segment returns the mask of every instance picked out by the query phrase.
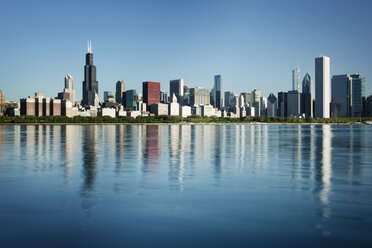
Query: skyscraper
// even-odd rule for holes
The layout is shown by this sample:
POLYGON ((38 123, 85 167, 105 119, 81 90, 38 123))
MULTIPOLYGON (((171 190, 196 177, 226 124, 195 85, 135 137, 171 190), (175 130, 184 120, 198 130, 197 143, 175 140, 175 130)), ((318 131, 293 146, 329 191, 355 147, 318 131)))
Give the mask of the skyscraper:
POLYGON ((126 90, 126 85, 124 81, 117 81, 116 86, 115 99, 117 104, 123 104, 123 94, 126 90))
POLYGON ((123 101, 125 109, 127 110, 131 110, 132 111, 137 109, 136 101, 136 97, 137 93, 136 90, 132 89, 131 90, 125 91, 123 95, 124 97, 123 101))
POLYGON ((292 71, 292 90, 296 90, 296 91, 300 92, 300 70, 301 69, 297 68, 292 71))
POLYGON ((224 106, 226 110, 229 108, 234 106, 234 103, 235 93, 231 91, 228 91, 224 93, 224 102, 225 100, 224 106))
POLYGON ((352 99, 351 116, 354 117, 361 117, 365 114, 363 114, 364 110, 365 94, 365 87, 366 79, 359 74, 353 74, 352 76, 351 74, 352 82, 352 99))
POLYGON ((216 108, 220 109, 223 107, 222 92, 222 79, 221 75, 215 75, 214 78, 213 96, 213 106, 216 108))
POLYGON ((258 89, 254 89, 251 94, 252 96, 252 105, 255 109, 255 116, 259 116, 261 115, 260 111, 261 113, 261 107, 260 94, 260 90, 258 89))
POLYGON ((172 97, 174 93, 176 97, 179 104, 180 102, 181 106, 183 102, 184 90, 184 80, 182 79, 178 79, 176 80, 171 80, 170 83, 170 87, 169 96, 172 97))
POLYGON ((325 56, 320 56, 315 59, 315 117, 324 118, 330 118, 330 58, 325 56))
POLYGON ((302 82, 301 109, 301 113, 304 113, 306 118, 311 117, 313 116, 312 99, 312 94, 311 96, 312 88, 312 83, 310 75, 307 72, 302 82))
POLYGON ((277 96, 276 98, 274 94, 273 94, 271 92, 267 99, 267 116, 272 117, 278 116, 277 115, 277 96))
POLYGON ((351 97, 352 89, 352 78, 348 75, 344 74, 346 75, 335 75, 332 77, 331 94, 331 117, 350 117, 351 115, 351 105, 352 95, 351 97))
POLYGON ((278 116, 281 117, 286 117, 288 116, 287 112, 288 94, 287 92, 279 92, 278 95, 278 116))
POLYGON ((86 63, 84 67, 84 73, 83 90, 82 88, 83 95, 82 104, 87 106, 91 105, 95 106, 98 101, 98 81, 96 81, 96 68, 93 64, 93 58, 91 42, 89 42, 88 45, 88 50, 86 56, 86 63))
POLYGON ((294 91, 288 91, 287 96, 287 115, 293 117, 297 117, 301 115, 301 93, 300 93, 296 90, 292 90, 294 91))
POLYGON ((147 82, 143 82, 143 102, 146 103, 147 109, 149 110, 151 105, 155 103, 160 103, 160 84, 159 82, 155 82, 145 81, 147 82))
POLYGON ((58 98, 62 100, 68 100, 72 102, 72 104, 75 104, 76 98, 76 92, 74 88, 73 87, 73 79, 71 75, 69 74, 68 73, 65 77, 65 87, 63 91, 63 92, 58 93, 58 98))

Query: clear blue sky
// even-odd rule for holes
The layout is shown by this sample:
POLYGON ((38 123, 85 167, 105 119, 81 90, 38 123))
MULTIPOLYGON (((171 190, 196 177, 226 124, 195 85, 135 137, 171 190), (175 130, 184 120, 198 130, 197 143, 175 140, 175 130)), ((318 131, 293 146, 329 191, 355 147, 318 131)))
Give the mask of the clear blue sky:
POLYGON ((159 0, 155 1, 33 1, 1 0, 0 31, 0 88, 5 94, 7 100, 18 100, 37 91, 45 92, 47 96, 54 97, 63 90, 65 74, 70 73, 73 77, 78 99, 81 99, 81 92, 87 40, 92 40, 94 62, 97 67, 97 78, 99 82, 99 95, 101 99, 105 89, 114 91, 116 80, 126 80, 128 89, 134 88, 141 92, 142 81, 161 81, 161 89, 169 91, 169 80, 184 77, 186 86, 212 88, 214 74, 223 74, 223 91, 232 90, 237 93, 260 88, 265 97, 271 92, 286 91, 291 89, 291 72, 298 64, 301 69, 301 79, 308 71, 314 81, 314 58, 322 54, 331 57, 331 75, 359 73, 367 78, 366 94, 372 94, 372 1, 221 1, 163 1, 159 0))

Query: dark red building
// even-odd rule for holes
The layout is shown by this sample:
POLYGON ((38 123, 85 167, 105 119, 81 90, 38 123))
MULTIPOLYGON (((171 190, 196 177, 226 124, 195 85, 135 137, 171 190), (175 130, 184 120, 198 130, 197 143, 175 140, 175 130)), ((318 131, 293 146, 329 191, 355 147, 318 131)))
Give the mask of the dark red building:
POLYGON ((148 82, 143 82, 143 102, 146 103, 147 107, 148 110, 150 106, 151 105, 155 103, 160 103, 160 83, 158 82, 154 82, 146 81, 148 82))

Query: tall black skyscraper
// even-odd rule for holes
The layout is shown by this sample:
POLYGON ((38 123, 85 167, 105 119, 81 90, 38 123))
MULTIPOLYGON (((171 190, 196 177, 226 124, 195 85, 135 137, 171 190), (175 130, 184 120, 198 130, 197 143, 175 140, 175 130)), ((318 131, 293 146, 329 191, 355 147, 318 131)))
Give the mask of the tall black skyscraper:
POLYGON ((93 57, 91 43, 90 41, 88 44, 88 51, 86 55, 86 65, 84 66, 84 70, 83 93, 83 97, 82 104, 85 105, 95 105, 96 98, 98 98, 98 81, 96 81, 96 68, 93 64, 93 57))

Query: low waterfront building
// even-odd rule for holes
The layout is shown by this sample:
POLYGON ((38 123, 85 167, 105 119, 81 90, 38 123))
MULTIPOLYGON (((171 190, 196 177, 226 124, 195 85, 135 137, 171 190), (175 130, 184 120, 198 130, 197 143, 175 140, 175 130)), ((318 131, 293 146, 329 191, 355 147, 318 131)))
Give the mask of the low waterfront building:
POLYGON ((55 116, 60 116, 61 114, 61 99, 57 99, 53 98, 55 99, 51 99, 50 104, 50 115, 55 116))
POLYGON ((129 114, 130 117, 136 118, 137 116, 141 116, 141 112, 139 111, 130 111, 129 114))
POLYGON ((185 118, 192 115, 191 108, 190 106, 181 106, 180 109, 180 115, 184 118, 185 118))
POLYGON ((213 115, 214 111, 213 110, 213 106, 211 105, 202 105, 201 108, 201 116, 205 117, 209 117, 213 115))
POLYGON ((168 115, 168 104, 159 103, 155 103, 150 106, 150 113, 151 113, 157 116, 162 115, 168 115))
POLYGON ((20 109, 21 115, 30 116, 35 116, 35 99, 36 98, 28 96, 30 97, 20 99, 21 111, 20 109))
POLYGON ((116 117, 116 110, 113 108, 102 108, 98 109, 98 116, 102 117, 105 116, 112 117, 112 118, 116 117))

